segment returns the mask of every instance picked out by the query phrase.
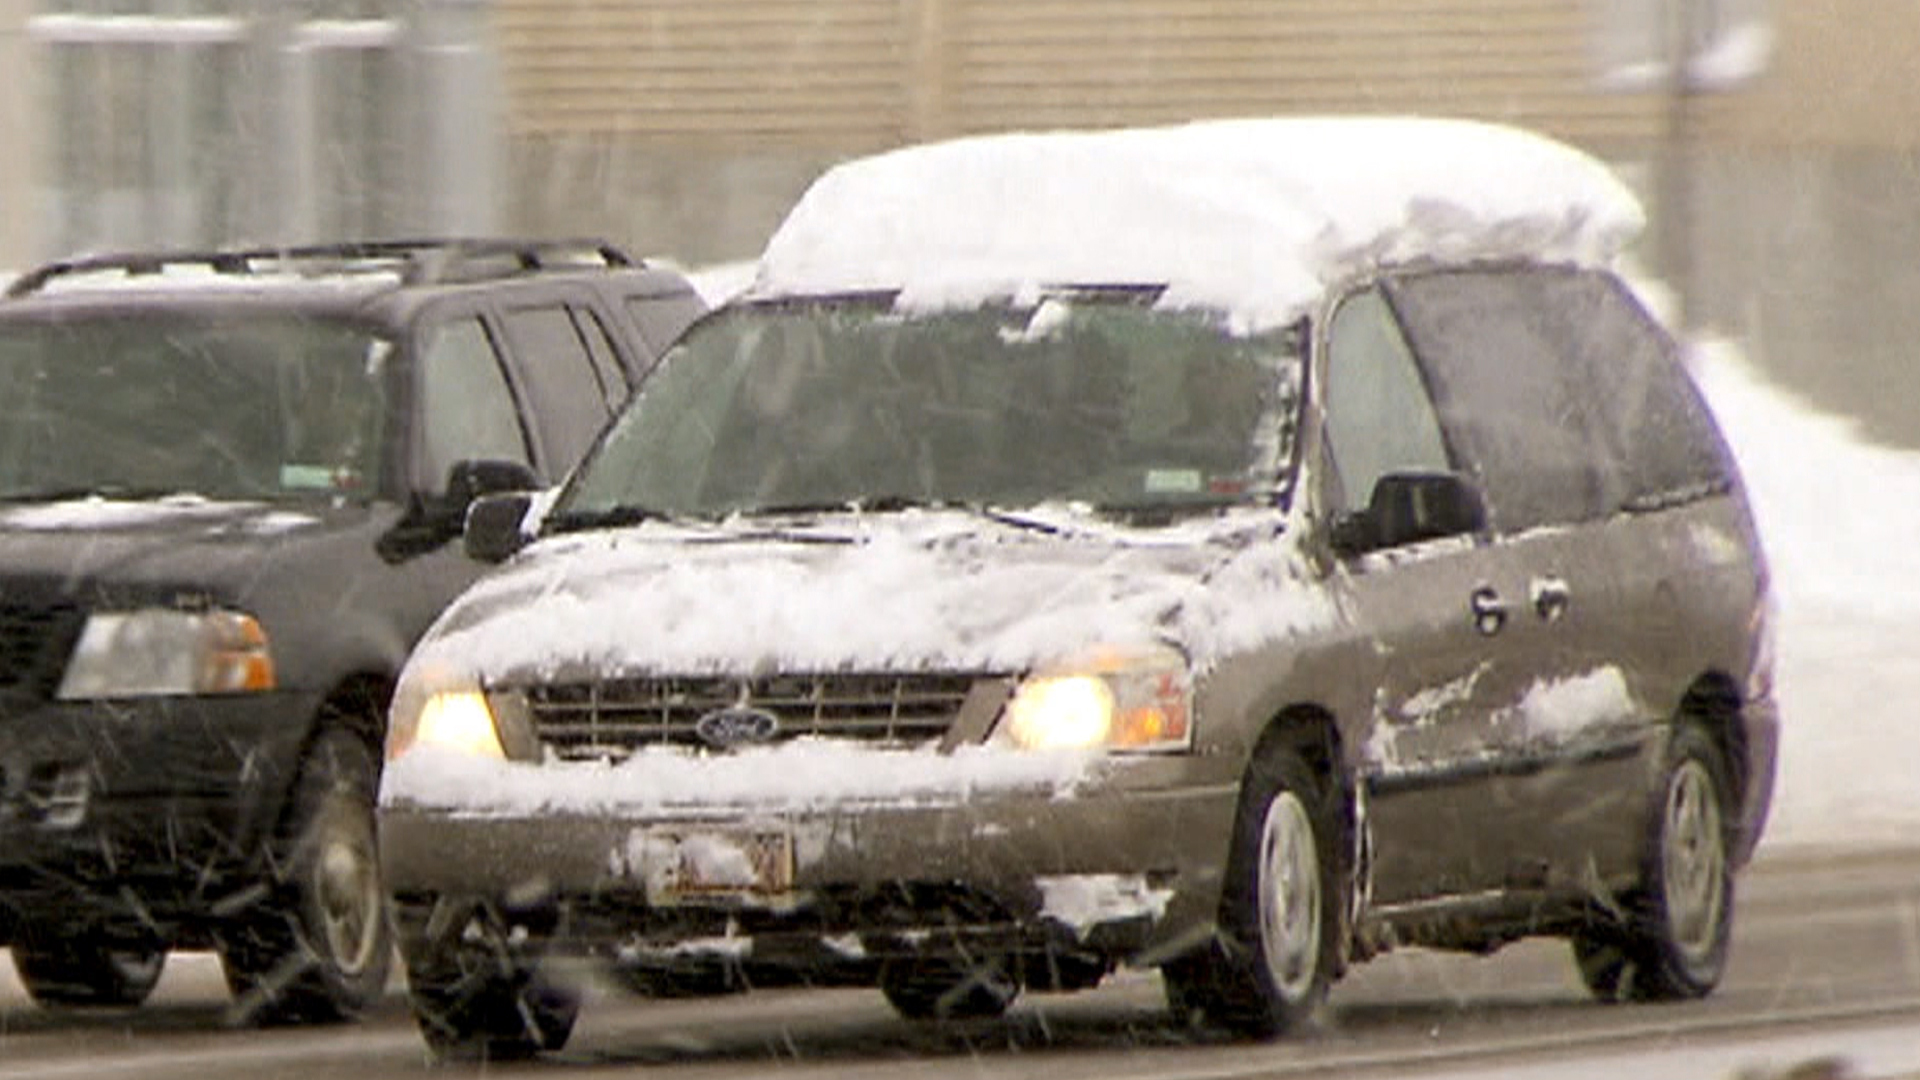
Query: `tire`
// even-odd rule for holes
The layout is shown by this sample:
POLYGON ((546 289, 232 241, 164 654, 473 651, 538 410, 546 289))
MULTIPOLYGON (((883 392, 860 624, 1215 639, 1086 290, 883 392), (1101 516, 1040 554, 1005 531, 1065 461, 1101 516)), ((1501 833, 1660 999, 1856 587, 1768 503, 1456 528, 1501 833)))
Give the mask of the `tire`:
POLYGON ((421 1034, 436 1060, 454 1062, 495 1062, 527 1059, 542 1051, 561 1049, 569 1038, 581 1005, 578 993, 552 980, 522 944, 511 946, 498 918, 482 905, 473 905, 456 918, 423 918, 418 926, 402 935, 402 953, 406 961, 410 1006, 421 1034))
POLYGON ((1020 991, 1007 957, 926 956, 888 961, 880 970, 880 988, 891 1006, 905 1019, 917 1021, 941 1021, 995 1018, 1005 1013, 1020 991))
POLYGON ((1221 916, 1221 939, 1206 949, 1175 960, 1161 968, 1169 1004, 1180 1019, 1201 1021, 1247 1037, 1266 1039, 1295 1031, 1309 1021, 1326 996, 1338 956, 1339 897, 1331 872, 1335 828, 1324 784, 1291 746, 1272 743, 1259 752, 1244 781, 1226 877, 1221 916))
POLYGON ((1727 854, 1728 772, 1721 751, 1698 725, 1682 724, 1674 729, 1660 783, 1652 805, 1640 887, 1624 898, 1621 918, 1586 928, 1572 939, 1574 958, 1584 984, 1602 1001, 1670 1001, 1703 998, 1717 986, 1726 966, 1733 912, 1733 880, 1727 854))
POLYGON ((16 941, 12 947, 14 965, 24 987, 39 1005, 50 1008, 87 1007, 130 1007, 139 1005, 152 993, 164 967, 167 950, 158 944, 132 943, 84 937, 75 939, 29 940, 16 941))
POLYGON ((240 1017, 264 1024, 342 1021, 356 1018, 383 993, 391 966, 393 943, 375 841, 373 806, 376 769, 371 751, 360 738, 340 728, 328 728, 315 741, 305 758, 295 789, 268 898, 221 933, 218 945, 223 968, 240 1017))

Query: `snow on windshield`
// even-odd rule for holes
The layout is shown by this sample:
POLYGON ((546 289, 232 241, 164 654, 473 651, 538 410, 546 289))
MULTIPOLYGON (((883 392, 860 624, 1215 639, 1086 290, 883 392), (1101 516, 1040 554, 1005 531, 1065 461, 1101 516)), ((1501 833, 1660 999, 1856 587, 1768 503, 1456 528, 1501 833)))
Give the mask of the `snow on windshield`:
POLYGON ((1389 118, 1296 118, 1205 122, 1153 130, 995 135, 913 147, 841 165, 818 179, 769 242, 752 295, 807 294, 901 288, 907 306, 949 307, 1064 283, 1161 283, 1169 286, 1161 304, 1227 310, 1251 328, 1286 324, 1317 298, 1325 282, 1415 254, 1450 259, 1495 258, 1524 252, 1553 261, 1600 264, 1613 258, 1644 222, 1637 199, 1603 164, 1565 145, 1515 129, 1466 121, 1389 118))

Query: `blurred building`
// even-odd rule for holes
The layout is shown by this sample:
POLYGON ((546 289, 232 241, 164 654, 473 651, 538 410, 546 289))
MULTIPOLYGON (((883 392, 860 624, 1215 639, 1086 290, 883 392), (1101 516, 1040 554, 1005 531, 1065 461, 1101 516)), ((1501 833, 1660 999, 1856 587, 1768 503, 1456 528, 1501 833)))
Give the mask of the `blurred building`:
POLYGON ((499 80, 486 0, 0 0, 0 70, 8 74, 0 110, 0 266, 81 250, 491 229, 499 204, 499 80))
POLYGON ((1478 116, 1536 126, 1613 160, 1641 187, 1656 217, 1645 259, 1681 291, 1690 321, 1740 332, 1777 366, 1874 373, 1895 381, 1859 404, 1870 413, 1920 399, 1920 366, 1904 360, 1920 330, 1920 136, 1920 4, 1907 0, 847 0, 0 0, 0 71, 27 73, 0 93, 0 267, 80 246, 479 229, 597 234, 696 264, 750 255, 807 183, 833 160, 902 143, 990 130, 1155 123, 1205 116, 1365 110, 1478 116))

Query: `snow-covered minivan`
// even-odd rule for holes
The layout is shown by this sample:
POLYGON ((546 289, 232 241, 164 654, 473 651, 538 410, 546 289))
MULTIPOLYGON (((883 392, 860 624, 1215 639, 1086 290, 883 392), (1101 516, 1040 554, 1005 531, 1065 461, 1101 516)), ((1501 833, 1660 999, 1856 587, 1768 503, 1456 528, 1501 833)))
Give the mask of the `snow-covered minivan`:
POLYGON ((1671 1000, 1709 993, 1726 963, 1735 873, 1752 852, 1770 799, 1776 743, 1767 575, 1734 463, 1665 332, 1614 269, 1642 214, 1616 177, 1578 150, 1518 130, 1462 121, 1368 118, 1210 122, 1158 130, 990 136, 907 149, 835 167, 816 182, 770 241, 751 289, 682 338, 551 504, 491 497, 468 517, 468 550, 505 562, 441 617, 409 661, 392 710, 379 822, 414 1010, 428 1042, 443 1054, 525 1054, 566 1040, 591 962, 684 985, 788 977, 875 984, 910 1019, 995 1015, 1022 989, 1089 988, 1121 964, 1160 969, 1173 1008, 1248 1035, 1277 1035, 1305 1021, 1348 965, 1403 943, 1483 952, 1528 935, 1562 936, 1597 996, 1671 1000))

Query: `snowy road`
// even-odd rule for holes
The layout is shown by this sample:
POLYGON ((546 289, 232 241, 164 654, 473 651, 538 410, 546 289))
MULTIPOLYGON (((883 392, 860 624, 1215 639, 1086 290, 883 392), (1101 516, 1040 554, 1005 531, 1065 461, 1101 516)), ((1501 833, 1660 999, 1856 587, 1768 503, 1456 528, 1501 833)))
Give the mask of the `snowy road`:
MULTIPOLYGON (((902 1023, 873 991, 768 992, 706 1001, 647 1002, 615 994, 591 1002, 565 1054, 487 1075, 670 1074, 676 1076, 891 1077, 908 1071, 919 1080, 1046 1075, 1052 1080, 1211 1080, 1295 1075, 1579 1077, 1724 1077, 1834 1055, 1849 1059, 1856 1077, 1920 1076, 1920 851, 1839 857, 1771 856, 1745 880, 1732 969, 1722 991, 1702 1004, 1659 1007, 1599 1006, 1579 989, 1564 945, 1528 942, 1485 960, 1407 950, 1363 967, 1337 988, 1320 1031, 1272 1045, 1246 1045, 1200 1037, 1169 1025, 1153 976, 1129 973, 1092 994, 1025 996, 1006 1020, 939 1029, 902 1023)), ((380 1078, 478 1074, 476 1069, 430 1070, 399 995, 391 995, 368 1024, 328 1029, 225 1030, 226 993, 210 957, 193 953, 173 960, 153 1004, 134 1013, 49 1014, 29 1005, 7 967, 0 977, 0 1080, 35 1077, 380 1078)))

